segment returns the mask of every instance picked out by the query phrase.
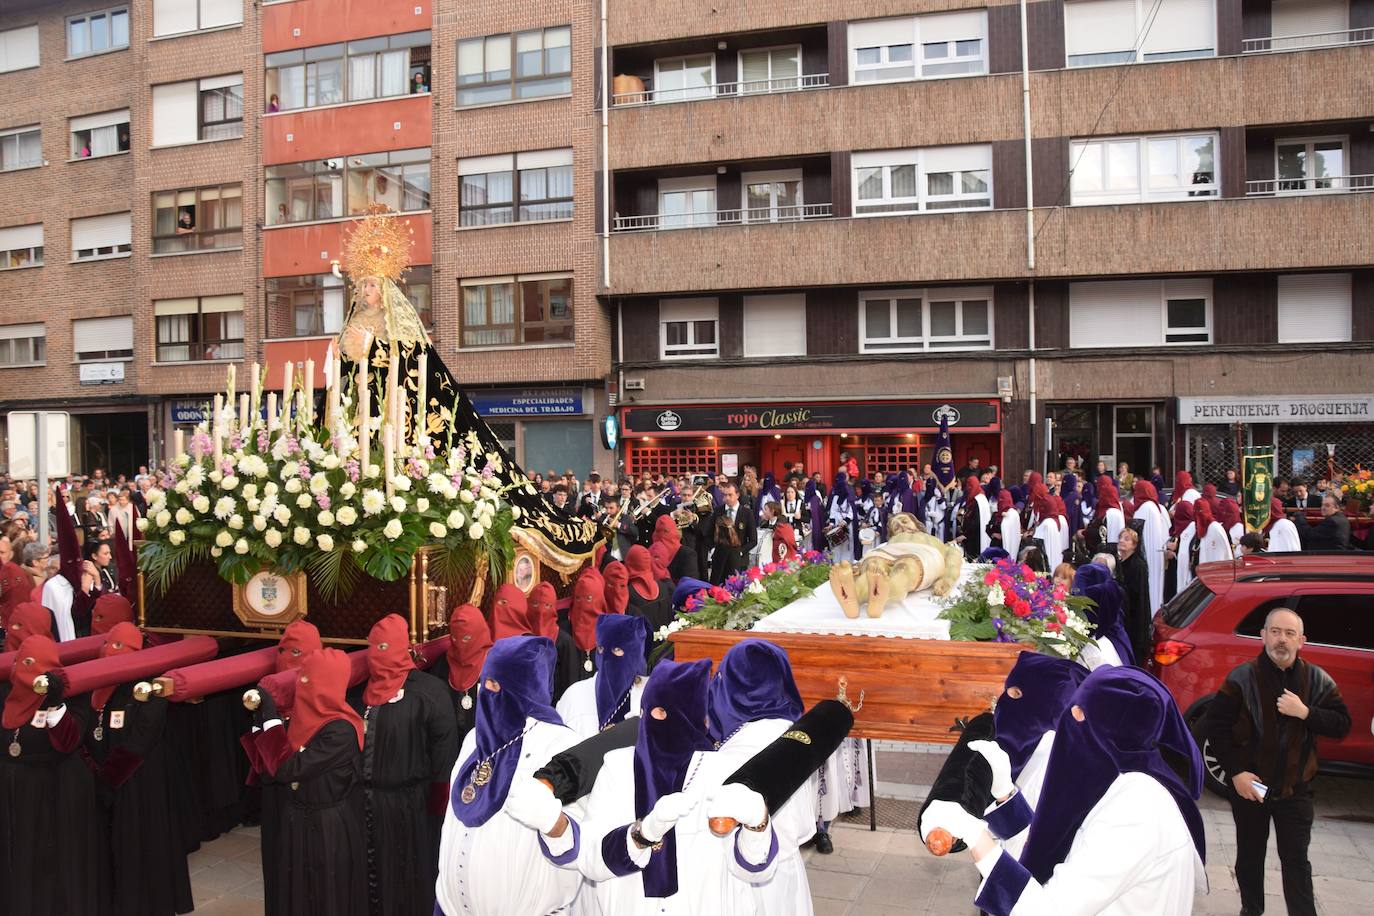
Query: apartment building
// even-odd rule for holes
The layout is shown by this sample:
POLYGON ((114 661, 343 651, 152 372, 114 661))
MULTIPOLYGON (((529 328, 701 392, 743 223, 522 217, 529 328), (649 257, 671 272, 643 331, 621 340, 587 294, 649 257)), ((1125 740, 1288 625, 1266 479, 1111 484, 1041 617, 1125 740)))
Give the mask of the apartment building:
POLYGON ((1281 473, 1324 471, 1330 444, 1339 467, 1374 460, 1374 268, 1374 53, 1374 4, 1368 0, 988 0, 842 0, 804 5, 641 0, 609 4, 608 270, 602 292, 617 322, 615 371, 626 464, 636 471, 798 461, 829 476, 846 450, 873 476, 929 460, 942 416, 953 429, 956 462, 1055 467, 1066 456, 1219 472, 1234 463, 1236 443, 1279 445, 1281 473))

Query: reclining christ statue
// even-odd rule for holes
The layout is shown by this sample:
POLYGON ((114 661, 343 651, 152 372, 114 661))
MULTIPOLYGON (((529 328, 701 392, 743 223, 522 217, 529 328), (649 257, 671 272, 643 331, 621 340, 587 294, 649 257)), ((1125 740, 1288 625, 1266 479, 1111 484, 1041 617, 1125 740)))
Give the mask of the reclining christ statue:
POLYGON ((832 566, 830 573, 830 585, 846 616, 852 619, 858 618, 860 606, 865 604, 868 618, 878 618, 889 601, 902 599, 912 593, 929 589, 937 596, 948 595, 959 578, 963 561, 962 551, 957 545, 947 544, 926 533, 920 522, 910 512, 892 515, 888 524, 889 540, 881 546, 867 551, 858 563, 843 562, 832 566))

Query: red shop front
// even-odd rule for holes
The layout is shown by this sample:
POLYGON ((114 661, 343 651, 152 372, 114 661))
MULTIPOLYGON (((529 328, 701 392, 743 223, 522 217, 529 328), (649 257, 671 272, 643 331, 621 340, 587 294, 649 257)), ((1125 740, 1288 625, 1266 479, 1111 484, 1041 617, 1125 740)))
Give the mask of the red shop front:
POLYGON ((639 474, 741 473, 746 464, 782 477, 788 465, 802 464, 807 474, 820 471, 827 483, 839 466, 841 452, 858 460, 862 475, 877 480, 890 473, 931 462, 941 417, 948 417, 956 469, 964 466, 975 456, 983 467, 1002 463, 1000 401, 988 400, 931 400, 699 404, 622 407, 620 416, 626 473, 639 474))

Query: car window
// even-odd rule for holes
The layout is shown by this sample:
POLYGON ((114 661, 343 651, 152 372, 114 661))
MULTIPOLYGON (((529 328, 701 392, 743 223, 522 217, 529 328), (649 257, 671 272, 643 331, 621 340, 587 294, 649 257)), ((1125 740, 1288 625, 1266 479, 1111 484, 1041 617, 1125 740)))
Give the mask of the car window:
POLYGON ((1175 628, 1185 627, 1193 623, 1216 595, 1204 585, 1201 579, 1194 579, 1185 589, 1163 606, 1160 612, 1164 623, 1175 628))
POLYGON ((1296 595, 1282 598, 1268 600, 1260 603, 1237 625, 1235 631, 1236 635, 1260 638, 1266 616, 1273 610, 1277 608, 1285 608, 1297 612, 1302 616, 1299 607, 1300 598, 1296 595))
POLYGON ((1298 612, 1303 619, 1307 644, 1374 650, 1374 634, 1370 627, 1370 609, 1374 604, 1374 598, 1368 594, 1358 595, 1327 594, 1302 596, 1298 612))

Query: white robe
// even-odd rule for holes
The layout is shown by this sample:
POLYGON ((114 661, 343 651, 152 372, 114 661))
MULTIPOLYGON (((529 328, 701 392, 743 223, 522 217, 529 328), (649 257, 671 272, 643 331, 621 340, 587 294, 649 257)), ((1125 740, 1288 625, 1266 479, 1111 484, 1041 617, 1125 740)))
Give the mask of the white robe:
MULTIPOLYGON (((568 905, 577 894, 583 880, 576 872, 553 866, 541 851, 539 834, 500 810, 479 827, 469 828, 457 818, 450 803, 446 808, 440 846, 436 901, 446 916, 527 916, 550 913, 568 905)), ((551 757, 578 742, 576 734, 567 727, 526 719, 526 726, 532 726, 523 738, 513 783, 532 781, 534 772, 545 765, 551 757)), ((466 735, 450 780, 457 778, 462 766, 475 751, 476 728, 466 735)))
POLYGON ((1233 558, 1239 556, 1239 547, 1240 541, 1245 533, 1245 527, 1243 523, 1237 523, 1231 527, 1227 533, 1232 547, 1233 558))
POLYGON ((867 807, 871 802, 871 788, 868 784, 867 757, 867 739, 857 739, 847 738, 827 760, 825 765, 820 771, 817 785, 819 820, 828 823, 833 821, 838 815, 857 807, 867 807))
POLYGON ((1181 501, 1191 503, 1193 503, 1200 498, 1200 493, 1196 488, 1190 487, 1177 499, 1176 498, 1175 503, 1181 501))
POLYGON ((991 543, 991 539, 988 529, 992 515, 987 496, 980 492, 974 498, 974 506, 978 514, 978 525, 979 541, 978 554, 980 555, 987 550, 991 543))
POLYGON ((1225 530, 1219 522, 1212 521, 1203 537, 1199 552, 1198 564, 1220 561, 1228 561, 1234 559, 1230 542, 1225 530))
MULTIPOLYGON (((1023 797, 1032 812, 1038 804, 1054 741, 1055 731, 1051 730, 1044 733, 1015 782, 1018 791, 1023 797)), ((1019 859, 1029 835, 1029 823, 1026 828, 1013 836, 999 841, 1001 846, 1011 855, 1019 859)), ((995 800, 986 810, 991 811, 998 807, 995 800)))
POLYGON ((1164 551, 1168 539, 1169 523, 1167 516, 1159 505, 1152 501, 1146 501, 1136 508, 1133 518, 1142 518, 1145 523, 1140 550, 1147 564, 1149 574, 1148 579, 1151 617, 1157 611, 1163 602, 1163 591, 1165 564, 1164 551))
POLYGON ((1051 572, 1062 561, 1063 547, 1061 540, 1061 531, 1058 518, 1049 518, 1040 522, 1035 529, 1035 536, 1041 540, 1044 545, 1046 560, 1051 572))
POLYGON ((1292 552, 1301 551, 1302 547, 1298 532, 1294 523, 1287 518, 1281 518, 1274 523, 1270 529, 1267 552, 1292 552))
POLYGON ((41 605, 53 613, 56 626, 55 641, 62 642, 73 640, 76 636, 72 612, 74 597, 74 590, 70 582, 61 573, 51 577, 44 583, 41 598, 41 605))
POLYGON ((854 517, 854 505, 835 500, 829 504, 827 519, 824 527, 828 528, 838 522, 844 523, 849 529, 849 537, 841 543, 830 548, 833 563, 839 563, 853 560, 853 541, 855 534, 851 523, 854 517))
POLYGON ((936 495, 927 501, 924 510, 924 518, 928 533, 937 538, 945 540, 944 522, 947 510, 947 502, 943 493, 937 491, 936 495))
POLYGON ((1020 515, 1014 508, 1005 511, 1002 515, 1000 525, 1003 547, 1014 560, 1018 555, 1021 537, 1021 522, 1020 515))
MULTIPOLYGON (((1044 885, 1030 878, 1011 911, 1012 916, 1185 916, 1192 913, 1196 891, 1206 892, 1206 875, 1186 824, 1171 794, 1151 776, 1136 771, 1119 775, 1080 824, 1067 856, 1044 885)), ((1014 863, 1000 863, 1007 853, 999 848, 976 864, 985 879, 979 893, 988 887, 988 877, 1002 864, 995 881, 1023 871, 1014 863)))
MULTIPOLYGON (((595 695, 595 681, 601 675, 599 671, 590 678, 586 678, 569 686, 557 703, 556 710, 565 724, 577 734, 579 742, 599 733, 601 722, 595 695)), ((624 718, 638 716, 640 712, 640 700, 647 678, 639 675, 632 686, 624 718)))
POLYGON ((1110 544, 1116 544, 1125 525, 1124 513, 1122 509, 1113 507, 1108 509, 1104 516, 1104 520, 1106 528, 1106 541, 1110 544))
MULTIPOLYGON (((748 885, 748 890, 756 899, 758 913, 762 916, 809 916, 813 913, 812 899, 800 846, 815 834, 818 774, 813 774, 777 812, 770 812, 771 821, 779 842, 775 874, 772 880, 763 885, 748 885)), ((745 724, 718 749, 721 755, 732 759, 736 767, 742 765, 789 729, 793 722, 782 719, 766 719, 745 724)))
MULTIPOLYGON (((746 871, 736 855, 736 841, 742 827, 725 837, 717 837, 709 831, 704 800, 736 770, 738 761, 715 752, 697 752, 689 763, 683 791, 703 801, 675 825, 679 889, 669 898, 645 898, 640 871, 623 876, 613 875, 603 857, 602 846, 607 833, 635 822, 633 746, 608 752, 587 803, 588 818, 579 824, 578 851, 575 863, 564 867, 593 883, 593 892, 602 916, 696 916, 703 913, 724 916, 755 916, 758 912, 756 897, 747 885, 769 883, 776 872, 777 856, 758 872, 746 871)), ((639 849, 626 839, 628 856, 641 867, 649 861, 651 851, 639 849)), ((519 871, 508 866, 496 877, 504 883, 519 871)), ((529 916, 548 911, 529 909, 520 912, 529 916)))
POLYGON ((1191 545, 1195 536, 1195 525, 1189 525, 1179 534, 1175 575, 1176 594, 1181 594, 1194 578, 1191 566, 1191 545))

